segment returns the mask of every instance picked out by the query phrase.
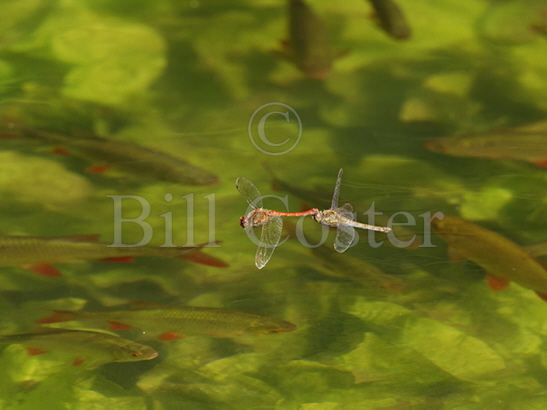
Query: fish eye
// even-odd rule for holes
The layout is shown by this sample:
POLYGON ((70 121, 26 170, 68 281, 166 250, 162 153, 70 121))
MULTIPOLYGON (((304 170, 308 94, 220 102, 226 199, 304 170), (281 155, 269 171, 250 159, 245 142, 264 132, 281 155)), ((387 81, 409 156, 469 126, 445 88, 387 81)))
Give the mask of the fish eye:
POLYGON ((142 354, 138 352, 134 352, 130 354, 132 355, 131 356, 139 358, 137 357, 141 357, 142 354))

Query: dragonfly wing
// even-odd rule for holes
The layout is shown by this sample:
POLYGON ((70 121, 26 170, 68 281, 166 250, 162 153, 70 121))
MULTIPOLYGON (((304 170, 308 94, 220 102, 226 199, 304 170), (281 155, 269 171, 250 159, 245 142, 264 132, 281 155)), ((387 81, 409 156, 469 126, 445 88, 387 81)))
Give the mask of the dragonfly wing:
POLYGON ((347 250, 352 243, 354 239, 355 235, 355 230, 352 226, 340 224, 337 228, 337 231, 335 239, 334 247, 337 252, 341 253, 347 250))
POLYGON ((282 219, 279 217, 273 217, 267 224, 263 226, 261 237, 255 258, 255 263, 258 269, 262 269, 267 263, 271 257, 280 240, 282 231, 282 219))
POLYGON ((343 169, 340 169, 337 179, 333 196, 331 207, 331 209, 334 209, 338 207, 339 193, 341 184, 341 180, 343 172, 343 169))
POLYGON ((342 206, 336 209, 336 211, 339 215, 351 220, 355 220, 354 215, 352 204, 347 203, 342 206))
POLYGON ((236 181, 236 187, 238 190, 246 200, 254 209, 258 208, 262 208, 262 197, 260 193, 253 183, 243 177, 239 177, 236 181))

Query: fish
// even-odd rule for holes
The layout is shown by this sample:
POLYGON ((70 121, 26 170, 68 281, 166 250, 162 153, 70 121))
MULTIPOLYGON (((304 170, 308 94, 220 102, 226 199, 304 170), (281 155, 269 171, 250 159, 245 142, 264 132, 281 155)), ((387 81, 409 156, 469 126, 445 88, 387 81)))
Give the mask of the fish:
POLYGON ((159 354, 151 347, 130 341, 118 336, 100 332, 62 329, 53 329, 43 328, 41 332, 7 335, 0 335, 0 344, 18 344, 23 346, 27 351, 29 355, 34 356, 54 352, 63 356, 73 358, 72 366, 84 366, 92 368, 108 363, 115 362, 125 362, 149 360, 156 358, 159 354))
POLYGON ((132 262, 134 257, 153 256, 177 258, 216 267, 226 267, 227 265, 223 260, 201 253, 201 247, 153 247, 149 246, 131 247, 115 247, 99 242, 99 235, 89 234, 91 235, 77 235, 57 237, 0 236, 0 266, 20 266, 37 274, 53 277, 60 277, 61 273, 52 263, 78 263, 89 261, 132 262))
POLYGON ((441 238, 458 254, 482 267, 486 272, 489 286, 494 290, 502 290, 508 287, 510 282, 514 282, 527 289, 533 290, 542 299, 547 301, 547 272, 541 261, 534 257, 525 249, 509 239, 497 233, 454 216, 444 215, 444 219, 433 219, 431 223, 434 232, 441 238))
POLYGON ((332 64, 335 57, 334 53, 330 46, 329 37, 326 27, 323 22, 304 0, 289 0, 288 5, 288 12, 289 40, 285 44, 285 49, 281 54, 294 62, 299 69, 310 78, 320 80, 327 78, 332 70, 332 64))
POLYGON ((221 338, 229 338, 249 334, 288 333, 297 329, 296 325, 283 320, 251 314, 217 308, 188 306, 178 307, 147 302, 134 302, 134 308, 111 311, 73 311, 53 310, 53 314, 37 320, 36 323, 47 324, 71 321, 77 321, 110 330, 122 330, 141 329, 146 335, 165 341, 181 339, 189 335, 200 335, 221 338))
POLYGON ((405 40, 411 38, 411 29, 402 10, 399 7, 394 0, 368 0, 371 4, 374 10, 374 16, 377 21, 379 26, 390 36, 398 40, 405 40))
POLYGON ((543 132, 503 131, 486 134, 481 134, 458 137, 444 137, 426 141, 423 145, 427 150, 435 152, 458 157, 481 158, 504 160, 518 160, 528 162, 542 168, 547 168, 547 131, 543 132))
MULTIPOLYGON (((379 268, 361 259, 345 254, 341 254, 325 244, 317 246, 306 246, 315 258, 315 263, 310 264, 310 268, 325 276, 345 280, 351 281, 369 289, 380 288, 390 291, 397 292, 402 290, 404 286, 402 279, 385 273, 379 268)), ((284 225, 285 233, 291 238, 298 238, 297 230, 298 226, 290 221, 286 221, 284 225)), ((302 232, 306 241, 305 234, 302 232)))
POLYGON ((311 253, 319 260, 323 269, 319 268, 319 272, 331 277, 349 280, 366 288, 379 288, 393 292, 398 292, 404 289, 404 283, 402 279, 392 275, 388 275, 376 266, 361 259, 347 255, 343 255, 333 250, 326 245, 310 248, 311 253))
POLYGON ((91 173, 101 174, 112 168, 116 168, 129 174, 163 181, 196 185, 204 185, 215 184, 219 182, 217 175, 189 163, 184 160, 156 150, 128 142, 106 139, 87 134, 74 137, 21 126, 15 123, 11 123, 10 132, 0 134, 2 138, 17 138, 30 139, 56 145, 54 152, 63 155, 73 155, 97 162, 97 164, 89 167, 87 171, 91 173))

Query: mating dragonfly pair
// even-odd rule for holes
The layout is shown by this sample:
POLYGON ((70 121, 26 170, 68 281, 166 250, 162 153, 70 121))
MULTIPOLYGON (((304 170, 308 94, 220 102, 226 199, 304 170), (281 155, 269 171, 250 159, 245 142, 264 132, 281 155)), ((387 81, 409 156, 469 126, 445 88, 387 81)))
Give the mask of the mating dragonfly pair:
POLYGON ((390 228, 365 224, 354 221, 353 207, 348 203, 338 208, 338 200, 343 170, 339 170, 332 201, 331 208, 322 211, 316 208, 311 209, 303 212, 293 213, 279 212, 262 208, 262 197, 259 191, 250 181, 243 177, 237 178, 236 187, 246 200, 253 210, 239 220, 240 225, 247 230, 262 226, 261 236, 255 258, 255 265, 260 269, 264 267, 271 257, 281 238, 283 223, 281 217, 293 217, 310 216, 317 222, 323 225, 336 227, 337 231, 334 246, 335 250, 341 253, 348 249, 355 237, 355 228, 384 232, 390 232, 390 228))

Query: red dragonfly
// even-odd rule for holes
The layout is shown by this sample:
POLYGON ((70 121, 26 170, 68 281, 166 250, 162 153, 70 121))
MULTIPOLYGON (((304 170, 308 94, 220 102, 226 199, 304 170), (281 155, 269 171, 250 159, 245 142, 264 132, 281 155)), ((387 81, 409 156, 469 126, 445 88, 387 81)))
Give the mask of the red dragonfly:
POLYGON ((298 217, 303 216, 314 215, 321 211, 315 208, 304 212, 292 213, 281 212, 265 209, 263 207, 262 200, 262 196, 254 184, 245 178, 241 177, 236 180, 236 187, 246 200, 252 209, 247 215, 241 217, 239 221, 240 225, 249 232, 253 228, 262 226, 262 230, 255 258, 255 263, 258 269, 262 269, 270 259, 279 242, 282 231, 282 216, 298 217))

